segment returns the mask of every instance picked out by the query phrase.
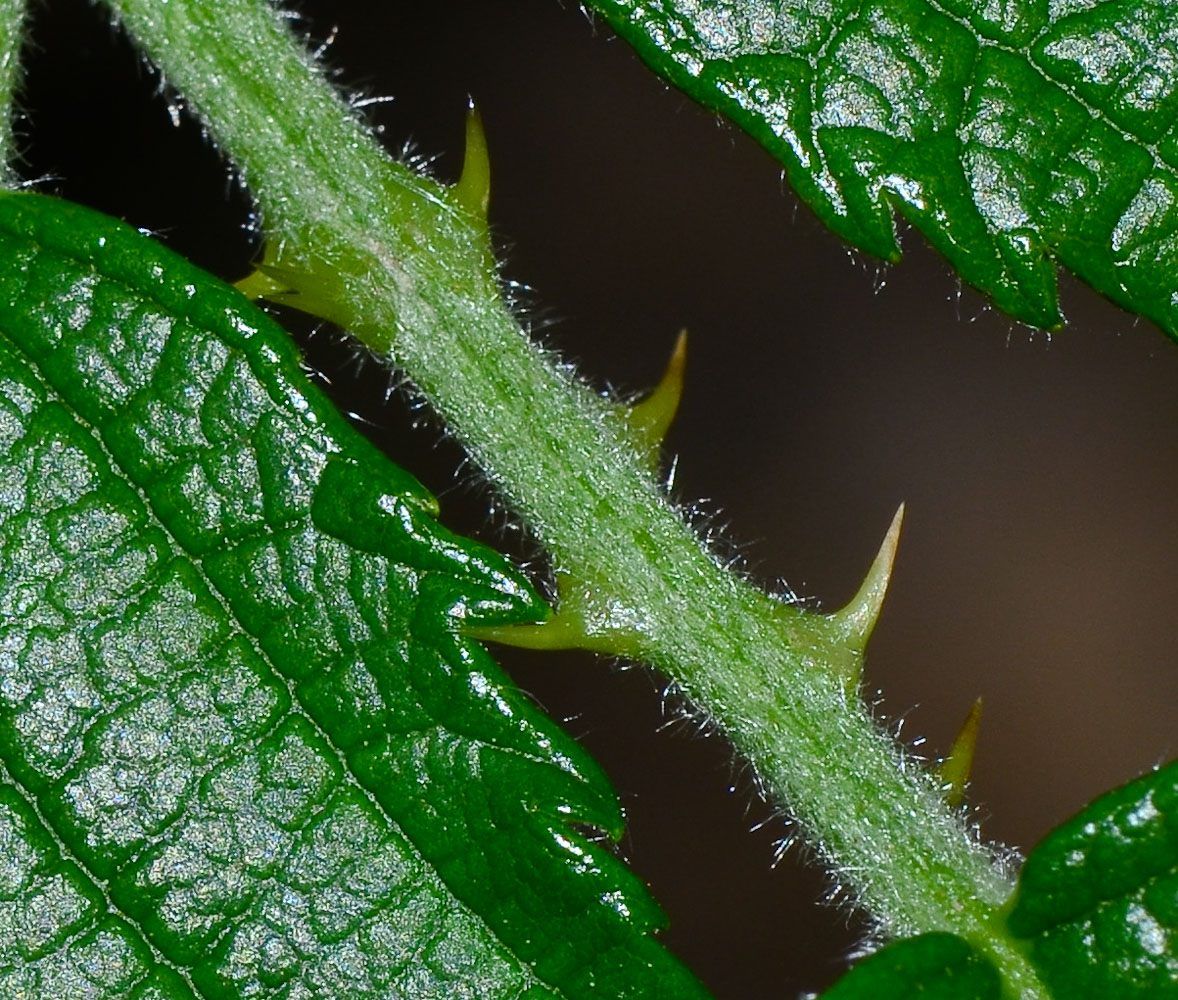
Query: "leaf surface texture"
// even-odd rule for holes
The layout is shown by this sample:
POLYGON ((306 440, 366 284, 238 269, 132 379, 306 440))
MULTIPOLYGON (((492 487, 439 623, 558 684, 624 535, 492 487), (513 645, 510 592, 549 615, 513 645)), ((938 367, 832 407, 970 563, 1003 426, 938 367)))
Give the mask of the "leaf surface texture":
POLYGON ((1178 19, 1163 0, 643 0, 589 0, 593 7, 660 73, 705 105, 728 115, 783 163, 793 186, 826 224, 852 244, 886 259, 898 259, 893 208, 920 230, 966 280, 1019 320, 1048 329, 1059 325, 1056 261, 1118 303, 1149 318, 1172 335, 1178 333, 1178 19))
POLYGON ((822 996, 822 1000, 906 1000, 917 995, 923 1000, 1002 1000, 1002 983, 994 965, 961 938, 948 933, 934 932, 894 942, 862 961, 822 996))
POLYGON ((454 998, 703 997, 702 986, 647 933, 663 919, 644 888, 586 828, 621 834, 621 816, 608 782, 584 752, 515 690, 478 643, 462 637, 462 625, 537 621, 547 609, 525 582, 495 553, 438 526, 433 498, 350 429, 307 378, 285 333, 235 291, 125 226, 71 204, 25 194, 0 199, 0 955, 0 996, 110 1000, 454 998))
POLYGON ((1016 949, 1027 954, 1049 996, 1064 1000, 1175 1000, 1178 996, 1178 763, 1173 763, 1103 795, 1045 837, 1030 853, 1023 867, 1013 901, 994 926, 990 940, 973 943, 955 935, 935 932, 893 942, 853 967, 822 1000, 899 1000, 915 995, 934 1000, 997 1000, 1006 995, 999 972, 983 951, 1016 949))
POLYGON ((1009 922, 1010 931, 1030 948, 1031 957, 1055 995, 1073 1000, 1170 1000, 1178 997, 1178 763, 1174 763, 1102 796, 1050 834, 1027 856, 1009 922))

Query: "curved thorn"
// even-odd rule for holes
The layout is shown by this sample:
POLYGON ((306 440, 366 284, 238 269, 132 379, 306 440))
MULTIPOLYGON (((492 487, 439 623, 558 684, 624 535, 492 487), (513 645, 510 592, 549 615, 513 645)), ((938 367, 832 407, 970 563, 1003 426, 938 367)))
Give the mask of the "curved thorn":
POLYGON ((982 697, 977 697, 954 740, 949 753, 940 764, 937 770, 947 803, 951 808, 960 805, 963 800, 972 769, 979 729, 982 709, 982 697))
POLYGON ((663 376, 647 398, 629 408, 627 418, 634 435, 635 442, 641 450, 654 452, 659 448, 677 412, 683 392, 687 345, 687 332, 684 328, 678 335, 663 376))
POLYGON ((847 646, 854 652, 862 653, 865 648, 879 616, 886 593, 893 566, 906 505, 901 503, 894 516, 878 552, 858 592, 846 606, 829 617, 843 630, 847 646))
POLYGON ((459 180, 452 189, 454 197, 464 209, 482 219, 486 220, 489 204, 491 175, 488 149, 481 115, 472 98, 469 102, 465 125, 465 149, 463 165, 459 180))

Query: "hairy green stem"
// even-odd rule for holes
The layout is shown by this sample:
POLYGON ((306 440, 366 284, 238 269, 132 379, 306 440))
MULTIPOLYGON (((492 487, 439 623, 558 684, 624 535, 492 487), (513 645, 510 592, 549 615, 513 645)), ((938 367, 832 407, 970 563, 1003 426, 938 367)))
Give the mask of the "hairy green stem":
POLYGON ((203 121, 255 194, 273 248, 268 274, 292 284, 322 313, 336 319, 406 372, 549 551, 568 584, 564 596, 594 648, 638 653, 659 667, 729 738, 859 901, 890 935, 946 929, 966 936, 994 956, 1016 996, 1046 996, 1028 965, 997 928, 995 913, 1011 891, 1010 877, 945 804, 936 783, 883 734, 848 687, 864 636, 849 639, 846 622, 785 607, 725 570, 666 500, 617 409, 560 369, 522 332, 499 294, 482 223, 469 190, 458 195, 390 160, 263 0, 111 0, 125 27, 203 121))
POLYGON ((14 99, 20 80, 20 55, 24 39, 28 0, 0 0, 0 187, 9 188, 14 186, 16 176, 11 164, 16 154, 14 136, 15 108, 14 99))

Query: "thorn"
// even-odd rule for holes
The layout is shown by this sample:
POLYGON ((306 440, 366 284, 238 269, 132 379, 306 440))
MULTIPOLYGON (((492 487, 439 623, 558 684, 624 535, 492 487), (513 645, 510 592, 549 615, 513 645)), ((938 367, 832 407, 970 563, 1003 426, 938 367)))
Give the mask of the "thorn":
POLYGON ((281 259, 281 245, 267 240, 253 272, 233 285, 252 301, 262 300, 279 305, 288 306, 327 320, 344 329, 351 329, 357 316, 348 305, 347 291, 338 268, 331 267, 324 261, 313 258, 302 261, 298 267, 289 266, 281 259))
POLYGON ((463 635, 485 642, 494 642, 522 649, 549 651, 583 648, 584 637, 578 623, 571 619, 556 614, 543 623, 490 626, 468 626, 463 628, 463 635))
POLYGON ((684 329, 679 332, 665 371, 659 382, 647 398, 629 408, 627 418, 637 445, 644 451, 657 452, 677 412, 683 392, 688 332, 684 329))
POLYGON ((252 301, 275 298, 290 294, 292 290, 260 269, 256 269, 244 278, 234 283, 234 287, 252 301))
POLYGON ((491 175, 488 148, 481 116, 472 98, 469 102, 465 125, 465 146, 464 161, 460 177, 452 190, 454 197, 464 209, 483 220, 487 217, 489 204, 491 175))
POLYGON ((252 301, 263 300, 276 301, 294 293, 294 288, 290 282, 282 280, 282 276, 274 272, 274 266, 277 262, 278 251, 274 241, 264 240, 259 257, 254 264, 254 270, 244 278, 234 283, 234 287, 252 301))
POLYGON ((829 617, 843 632, 847 647, 855 653, 862 654, 878 619, 886 593, 892 570, 905 510, 905 504, 901 503, 894 516, 879 550, 858 592, 846 606, 829 617))
POLYGON ((977 697, 954 740, 949 753, 940 764, 937 771, 947 804, 951 807, 959 806, 963 800, 972 769, 979 729, 982 709, 982 697, 977 697))
POLYGON ((462 635, 481 641, 490 641, 520 648, 546 651, 580 649, 614 656, 641 657, 642 631, 630 618, 613 607, 602 608, 594 602, 595 593, 592 588, 573 586, 565 574, 557 574, 557 611, 542 623, 492 626, 464 626, 462 635))

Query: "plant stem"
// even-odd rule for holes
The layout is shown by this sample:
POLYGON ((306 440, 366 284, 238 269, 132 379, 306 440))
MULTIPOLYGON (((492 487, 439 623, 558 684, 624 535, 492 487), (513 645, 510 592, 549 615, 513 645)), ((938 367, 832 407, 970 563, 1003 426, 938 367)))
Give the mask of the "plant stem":
POLYGON ((15 112, 14 97, 20 81, 20 55, 25 35, 25 24, 28 7, 28 0, 0 0, 0 187, 11 188, 15 182, 15 174, 11 167, 15 155, 14 128, 15 112))
POLYGON ((499 295, 482 220, 448 190, 392 161, 332 89, 265 0, 112 0, 124 25, 207 126, 256 197, 275 253, 272 270, 410 377, 511 505, 547 547, 568 585, 563 597, 579 611, 586 646, 640 654, 661 669, 753 765, 768 790, 797 818, 803 832, 888 935, 948 929, 970 939, 994 956, 1015 995, 1046 996, 1028 965, 997 929, 995 913, 1011 891, 1010 876, 946 805, 934 781, 876 726, 845 680, 856 669, 864 635, 851 639, 839 621, 782 605, 722 568, 662 495, 618 410, 558 367, 521 330, 499 295))

